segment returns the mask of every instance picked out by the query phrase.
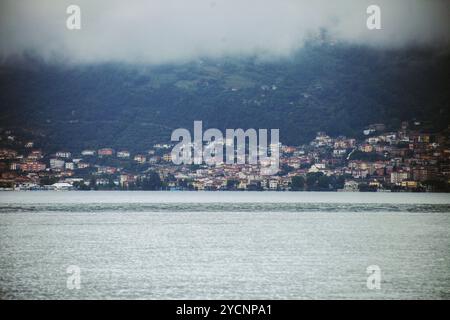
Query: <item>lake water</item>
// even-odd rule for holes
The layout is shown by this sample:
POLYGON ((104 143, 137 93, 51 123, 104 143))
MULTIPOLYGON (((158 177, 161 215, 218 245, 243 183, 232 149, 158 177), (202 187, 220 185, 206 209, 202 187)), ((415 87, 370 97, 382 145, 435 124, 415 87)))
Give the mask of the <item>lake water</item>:
POLYGON ((49 192, 0 192, 0 299, 309 299, 450 299, 450 194, 369 193, 217 192, 49 192), (368 289, 368 266, 379 266, 381 276, 380 289, 368 289), (69 265, 80 269, 80 289, 68 289, 69 265))

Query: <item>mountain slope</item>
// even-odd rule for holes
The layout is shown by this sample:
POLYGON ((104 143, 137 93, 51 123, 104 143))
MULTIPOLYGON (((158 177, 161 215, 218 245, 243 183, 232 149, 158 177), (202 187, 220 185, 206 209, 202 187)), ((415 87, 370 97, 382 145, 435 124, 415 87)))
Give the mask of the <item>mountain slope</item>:
POLYGON ((418 119, 429 122, 431 130, 446 127, 450 122, 450 108, 449 53, 430 49, 387 51, 343 45, 309 44, 290 59, 262 60, 255 57, 242 59, 226 58, 218 60, 209 59, 177 65, 153 66, 108 64, 80 66, 69 66, 62 64, 47 64, 36 59, 23 59, 19 62, 7 63, 0 67, 0 126, 25 128, 42 135, 42 143, 53 149, 66 148, 76 150, 83 148, 109 146, 134 150, 146 150, 152 143, 168 141, 172 130, 179 127, 192 128, 193 120, 203 120, 205 128, 279 128, 282 142, 289 144, 300 144, 309 141, 316 131, 325 131, 333 135, 358 136, 367 124, 381 122, 396 128, 402 120, 418 119))

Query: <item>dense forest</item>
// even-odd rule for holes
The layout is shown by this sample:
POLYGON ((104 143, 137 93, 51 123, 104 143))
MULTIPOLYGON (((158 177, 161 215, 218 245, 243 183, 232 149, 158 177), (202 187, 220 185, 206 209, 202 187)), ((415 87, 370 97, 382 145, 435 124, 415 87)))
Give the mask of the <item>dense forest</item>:
POLYGON ((76 150, 102 147, 127 148, 133 151, 146 150, 154 143, 170 141, 171 130, 180 127, 192 129, 194 120, 202 120, 205 128, 279 128, 281 140, 284 144, 298 145, 309 141, 317 131, 325 131, 332 135, 360 136, 364 127, 372 123, 383 123, 392 128, 397 128, 402 120, 416 119, 429 124, 430 130, 438 130, 450 124, 450 53, 445 50, 429 49, 385 50, 340 44, 320 43, 309 43, 289 58, 277 59, 263 59, 259 57, 204 59, 192 62, 160 66, 115 64, 75 65, 60 63, 47 63, 30 55, 19 59, 7 61, 0 65, 0 127, 5 128, 22 128, 36 136, 44 147, 51 149, 65 149, 76 150))

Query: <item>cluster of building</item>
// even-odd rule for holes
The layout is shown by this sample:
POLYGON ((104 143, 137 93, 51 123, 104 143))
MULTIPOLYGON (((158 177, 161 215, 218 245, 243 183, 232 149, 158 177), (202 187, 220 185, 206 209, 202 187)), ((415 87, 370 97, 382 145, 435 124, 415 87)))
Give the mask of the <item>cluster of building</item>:
POLYGON ((296 146, 280 145, 280 169, 277 174, 272 176, 262 175, 259 165, 242 164, 192 165, 175 165, 171 160, 172 144, 156 144, 150 149, 140 153, 132 153, 127 150, 115 150, 111 148, 91 149, 75 153, 64 150, 49 154, 36 147, 34 141, 24 141, 16 136, 10 131, 2 131, 0 138, 0 188, 4 190, 65 189, 114 189, 133 190, 137 189, 152 190, 158 189, 171 190, 261 190, 356 191, 450 191, 450 128, 438 133, 426 133, 419 122, 409 123, 404 121, 400 128, 394 131, 387 131, 383 124, 374 124, 365 129, 359 139, 344 137, 332 137, 321 131, 308 145, 296 146), (146 179, 156 179, 150 183, 146 179))

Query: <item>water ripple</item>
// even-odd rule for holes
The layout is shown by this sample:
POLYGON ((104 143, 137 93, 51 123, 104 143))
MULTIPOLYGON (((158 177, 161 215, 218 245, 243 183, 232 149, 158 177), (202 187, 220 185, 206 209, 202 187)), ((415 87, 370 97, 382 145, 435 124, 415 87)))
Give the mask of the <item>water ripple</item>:
POLYGON ((129 203, 90 203, 42 204, 37 203, 23 204, 12 203, 0 205, 0 213, 35 212, 225 212, 329 212, 424 212, 428 213, 439 212, 450 212, 450 204, 402 204, 380 203, 375 204, 347 203, 237 203, 129 203))

